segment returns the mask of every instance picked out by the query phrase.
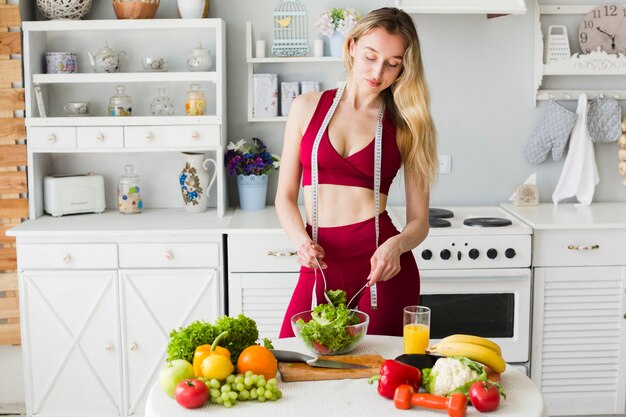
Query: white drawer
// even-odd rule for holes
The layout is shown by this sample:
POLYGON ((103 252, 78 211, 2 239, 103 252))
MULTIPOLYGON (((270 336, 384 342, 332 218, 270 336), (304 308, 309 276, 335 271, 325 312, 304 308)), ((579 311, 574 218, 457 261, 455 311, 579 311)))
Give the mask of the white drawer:
POLYGON ((124 140, 126 148, 163 148, 168 146, 168 138, 170 134, 170 128, 166 126, 128 126, 124 128, 124 140))
POLYGON ((235 272, 296 272, 301 268, 297 261, 296 249, 292 243, 285 234, 232 234, 228 236, 228 248, 229 270, 235 272))
POLYGON ((107 149, 116 148, 120 149, 124 147, 124 132, 122 127, 92 126, 87 127, 77 127, 77 147, 81 149, 107 149))
POLYGON ((535 230, 533 245, 533 266, 564 266, 625 265, 626 232, 622 230, 580 230, 535 230))
POLYGON ((208 146, 216 146, 220 144, 220 127, 215 125, 180 125, 176 126, 130 126, 124 128, 125 146, 129 148, 192 148, 196 147, 201 148, 205 148, 208 146))
POLYGON ((28 147, 31 149, 43 149, 47 150, 62 149, 76 149, 76 127, 28 127, 28 147))
POLYGON ((220 264, 219 260, 220 256, 219 244, 214 242, 199 243, 119 243, 120 268, 165 268, 218 267, 220 264))
POLYGON ((170 146, 187 147, 200 147, 204 148, 208 146, 216 146, 220 144, 220 127, 215 125, 188 125, 183 126, 174 126, 170 127, 171 137, 171 141, 170 146))
POLYGON ((18 262, 21 269, 117 269, 117 244, 22 244, 18 245, 18 262))

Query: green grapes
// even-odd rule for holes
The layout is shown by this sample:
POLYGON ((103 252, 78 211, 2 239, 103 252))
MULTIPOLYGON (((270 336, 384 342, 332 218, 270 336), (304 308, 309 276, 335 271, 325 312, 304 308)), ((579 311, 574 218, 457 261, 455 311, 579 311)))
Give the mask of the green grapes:
POLYGON ((282 392, 279 390, 276 378, 272 378, 267 381, 263 375, 256 375, 249 371, 244 374, 231 374, 223 382, 216 379, 204 379, 203 381, 209 390, 210 398, 211 403, 220 404, 228 408, 235 406, 238 401, 256 401, 260 402, 271 401, 276 401, 282 397, 282 392))

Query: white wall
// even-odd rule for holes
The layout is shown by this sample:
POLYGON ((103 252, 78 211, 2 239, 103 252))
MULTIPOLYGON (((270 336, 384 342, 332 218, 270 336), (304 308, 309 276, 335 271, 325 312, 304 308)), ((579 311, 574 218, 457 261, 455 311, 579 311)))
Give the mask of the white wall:
MULTIPOLYGON (((452 174, 441 176, 432 193, 432 205, 477 204, 497 204, 506 201, 517 185, 533 172, 537 173, 541 201, 548 201, 559 177, 563 162, 549 162, 537 167, 525 162, 523 150, 544 107, 540 104, 536 109, 532 104, 533 38, 533 0, 527 0, 529 11, 526 15, 505 17, 489 20, 482 15, 419 15, 414 17, 422 43, 424 64, 432 98, 432 109, 439 135, 439 153, 452 155, 452 174)), ((280 153, 283 136, 284 123, 247 123, 246 107, 245 21, 253 21, 255 34, 271 43, 272 10, 278 4, 278 0, 210 0, 210 16, 223 18, 227 24, 228 100, 228 130, 230 139, 261 137, 273 153, 280 153)), ((626 201, 626 188, 621 185, 622 178, 617 174, 617 146, 613 144, 595 144, 596 155, 601 181, 596 190, 594 201, 626 201)), ((0 403, 23 402, 20 348, 0 346, 0 403)), ((322 11, 334 6, 354 7, 364 12, 394 2, 374 0, 312 1, 302 0, 308 10, 310 39, 316 37, 314 22, 322 11)), ((110 1, 96 0, 88 19, 115 18, 110 1)), ((157 17, 170 18, 176 15, 175 0, 162 0, 157 17)), ((327 79, 324 71, 342 71, 341 67, 321 66, 306 69, 319 80, 327 79)), ((395 183, 389 200, 395 204, 402 204, 404 199, 401 184, 395 183)), ((268 201, 273 201, 277 176, 272 174, 268 201)), ((573 20, 570 29, 570 42, 575 52, 576 26, 573 20)), ((228 184, 232 202, 237 202, 235 186, 232 181, 228 184)), ((569 4, 577 1, 554 0, 554 4, 569 4)), ((576 102, 566 102, 566 106, 574 110, 576 102)), ((287 67, 276 67, 277 72, 287 67)))

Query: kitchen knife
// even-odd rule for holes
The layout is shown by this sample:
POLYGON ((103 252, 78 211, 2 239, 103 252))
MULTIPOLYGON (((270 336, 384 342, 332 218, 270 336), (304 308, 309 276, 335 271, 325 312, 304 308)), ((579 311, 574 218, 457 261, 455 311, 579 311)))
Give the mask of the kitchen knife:
POLYGON ((277 350, 271 350, 276 359, 281 362, 302 362, 314 367, 332 368, 339 369, 359 369, 368 368, 367 366, 323 359, 293 351, 277 350))

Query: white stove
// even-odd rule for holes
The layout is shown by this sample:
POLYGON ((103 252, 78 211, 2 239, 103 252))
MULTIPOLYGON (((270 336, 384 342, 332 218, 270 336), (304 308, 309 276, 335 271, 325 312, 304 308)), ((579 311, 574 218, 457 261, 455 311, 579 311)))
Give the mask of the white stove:
MULTIPOLYGON (((451 211, 454 216, 442 219, 450 223, 449 227, 431 227, 428 237, 417 248, 413 250, 420 269, 456 269, 493 268, 523 268, 530 267, 531 261, 531 228, 503 209, 496 206, 461 206, 457 207, 442 207, 443 211, 451 211), (490 227, 469 226, 464 224, 464 220, 476 218, 504 219, 510 221, 511 225, 490 227)), ((406 208, 397 206, 388 208, 389 213, 399 230, 405 225, 406 217, 406 208)))
MULTIPOLYGON (((468 333, 490 338, 501 346, 506 362, 527 366, 530 354, 531 256, 531 228, 500 207, 477 206, 431 208, 431 213, 445 218, 432 222, 428 236, 413 252, 420 272, 420 304, 431 308, 431 342, 435 343, 441 338, 453 333, 468 333), (489 225, 504 224, 496 227, 469 226, 465 224, 470 218, 473 223, 476 218, 486 218, 489 225), (449 227, 434 227, 433 223, 447 223, 449 227)), ((407 210, 403 207, 389 207, 388 211, 397 228, 401 230, 405 224, 407 210)))

